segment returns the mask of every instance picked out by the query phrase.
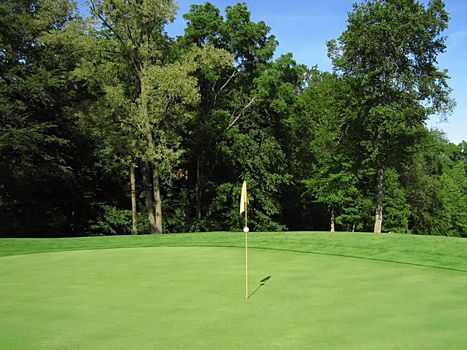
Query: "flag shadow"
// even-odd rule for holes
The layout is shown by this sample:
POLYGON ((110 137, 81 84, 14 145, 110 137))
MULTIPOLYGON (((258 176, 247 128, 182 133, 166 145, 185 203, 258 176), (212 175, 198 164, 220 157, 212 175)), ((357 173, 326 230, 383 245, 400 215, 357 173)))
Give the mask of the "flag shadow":
POLYGON ((248 299, 249 299, 262 288, 271 277, 270 275, 265 277, 261 280, 260 281, 258 286, 250 295, 249 293, 248 299))

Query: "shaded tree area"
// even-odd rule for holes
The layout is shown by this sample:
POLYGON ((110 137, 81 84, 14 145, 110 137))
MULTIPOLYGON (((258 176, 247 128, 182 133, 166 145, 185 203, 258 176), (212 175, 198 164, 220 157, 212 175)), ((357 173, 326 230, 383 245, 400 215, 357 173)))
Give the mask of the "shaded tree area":
POLYGON ((237 210, 242 180, 249 182, 250 228, 257 231, 307 230, 396 232, 442 235, 467 236, 467 159, 465 142, 455 146, 439 131, 427 129, 424 123, 430 115, 451 111, 447 72, 438 69, 437 58, 446 49, 443 34, 449 19, 441 0, 433 0, 424 6, 412 0, 365 1, 355 4, 346 29, 338 39, 327 43, 335 72, 323 72, 296 62, 291 53, 275 57, 278 43, 267 23, 253 21, 245 3, 228 6, 223 12, 211 3, 193 5, 184 16, 187 23, 184 34, 171 39, 164 27, 173 20, 177 9, 173 1, 145 0, 141 2, 90 0, 90 18, 81 18, 74 2, 67 0, 8 0, 0 5, 0 236, 55 236, 238 230, 243 224, 237 210))
POLYGON ((87 222, 96 215, 94 204, 98 198, 107 199, 105 194, 116 189, 119 193, 118 183, 108 182, 104 174, 97 172, 93 148, 95 141, 80 125, 74 114, 81 104, 96 97, 96 92, 88 88, 86 82, 74 78, 72 73, 78 62, 75 48, 67 39, 82 32, 81 19, 76 14, 74 5, 66 1, 3 1, 0 5, 0 100, 0 168, 1 190, 0 197, 1 225, 3 233, 60 235, 79 234, 88 229, 87 222))

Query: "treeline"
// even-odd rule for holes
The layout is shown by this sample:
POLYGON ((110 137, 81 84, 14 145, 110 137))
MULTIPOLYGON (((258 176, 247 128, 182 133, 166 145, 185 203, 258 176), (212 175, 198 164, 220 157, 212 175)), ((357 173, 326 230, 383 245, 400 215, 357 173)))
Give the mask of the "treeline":
POLYGON ((0 2, 0 231, 2 236, 53 236, 237 230, 243 226, 238 211, 241 181, 248 180, 250 229, 257 231, 302 230, 333 230, 391 232, 467 236, 466 143, 452 145, 441 132, 427 129, 424 123, 430 115, 448 113, 452 108, 447 72, 438 67, 437 58, 446 48, 442 33, 450 19, 441 0, 432 0, 425 6, 413 0, 366 1, 355 5, 348 18, 348 27, 337 40, 328 41, 328 53, 335 69, 328 73, 296 62, 291 53, 274 58, 278 42, 265 22, 252 22, 246 3, 228 6, 223 13, 213 4, 193 5, 184 16, 187 22, 184 35, 174 38, 167 34, 164 27, 174 19, 177 7, 169 0, 122 1, 89 0, 90 17, 82 18, 71 0, 9 0, 0 2))

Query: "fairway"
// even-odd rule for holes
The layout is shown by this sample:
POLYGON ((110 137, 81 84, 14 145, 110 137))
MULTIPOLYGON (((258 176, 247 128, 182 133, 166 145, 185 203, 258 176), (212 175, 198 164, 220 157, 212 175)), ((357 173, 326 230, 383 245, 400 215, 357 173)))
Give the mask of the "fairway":
POLYGON ((467 319, 467 272, 349 257, 260 249, 250 249, 250 299, 244 300, 243 250, 237 247, 147 247, 133 248, 69 251, 0 257, 0 331, 1 349, 295 349, 467 349, 465 326, 467 319), (269 275, 268 279, 262 287, 258 282, 269 275))

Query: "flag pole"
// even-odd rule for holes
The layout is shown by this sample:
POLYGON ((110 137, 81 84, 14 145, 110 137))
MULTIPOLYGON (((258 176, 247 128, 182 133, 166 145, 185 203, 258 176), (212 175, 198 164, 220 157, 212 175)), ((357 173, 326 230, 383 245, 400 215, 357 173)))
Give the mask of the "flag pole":
POLYGON ((248 292, 248 247, 248 243, 247 216, 247 205, 245 208, 245 226, 244 230, 245 234, 245 298, 247 301, 249 297, 248 292))
POLYGON ((246 181, 243 181, 241 194, 240 201, 240 216, 244 211, 245 219, 245 225, 243 229, 245 236, 245 300, 249 300, 248 275, 248 233, 249 229, 247 224, 248 222, 248 216, 247 212, 248 206, 247 185, 246 181))
POLYGON ((245 299, 248 300, 248 237, 248 233, 245 232, 245 299))

